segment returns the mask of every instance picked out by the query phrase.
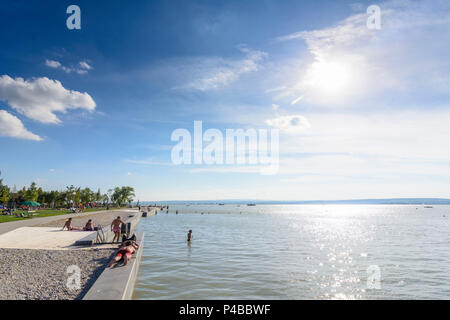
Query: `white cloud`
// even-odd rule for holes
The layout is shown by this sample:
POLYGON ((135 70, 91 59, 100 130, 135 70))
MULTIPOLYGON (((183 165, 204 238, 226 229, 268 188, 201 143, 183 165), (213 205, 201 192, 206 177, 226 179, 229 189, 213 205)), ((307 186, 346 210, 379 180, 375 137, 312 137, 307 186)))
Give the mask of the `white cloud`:
POLYGON ((269 93, 283 91, 287 89, 286 86, 281 86, 273 88, 272 88, 265 90, 265 93, 269 93))
MULTIPOLYGON (((312 124, 306 131, 280 133, 280 159, 278 176, 280 184, 275 184, 272 197, 276 194, 281 198, 291 194, 293 199, 298 198, 299 193, 303 199, 322 199, 327 197, 336 199, 366 197, 425 196, 441 196, 448 192, 448 180, 450 176, 450 149, 446 147, 450 138, 450 109, 442 109, 436 110, 409 110, 386 112, 376 112, 359 114, 338 112, 329 113, 307 112, 303 114, 312 124)), ((285 121, 276 117, 281 126, 289 126, 288 116, 285 121)))
POLYGON ((294 136, 288 135, 280 136, 280 153, 289 154, 295 153, 314 154, 328 154, 333 153, 371 156, 375 157, 405 159, 426 159, 432 161, 450 161, 450 149, 445 147, 450 139, 450 110, 418 111, 398 111, 387 113, 380 112, 367 114, 335 113, 305 113, 304 115, 312 124, 310 128, 294 136))
POLYGON ((300 132, 305 130, 311 127, 309 122, 304 116, 300 115, 290 115, 286 116, 280 116, 276 118, 272 119, 266 120, 266 124, 284 131, 291 132, 300 132))
POLYGON ((245 58, 241 59, 206 58, 203 58, 199 61, 193 64, 194 66, 192 72, 194 79, 180 88, 191 89, 203 91, 224 87, 239 79, 242 75, 260 70, 262 67, 261 62, 267 57, 267 53, 261 51, 253 50, 244 45, 238 46, 238 48, 241 52, 245 54, 245 58))
POLYGON ((60 68, 62 66, 60 62, 52 60, 48 60, 47 58, 46 62, 45 62, 48 67, 55 68, 60 68))
POLYGON ((79 62, 79 64, 80 68, 88 70, 91 70, 92 69, 92 65, 91 67, 86 61, 83 61, 79 62))
POLYGON ((0 110, 0 136, 5 136, 29 140, 40 141, 44 139, 26 130, 21 120, 4 110, 0 110))
POLYGON ((83 75, 88 73, 88 71, 92 69, 92 66, 85 61, 82 61, 77 64, 79 65, 75 67, 71 66, 70 67, 62 65, 59 61, 52 60, 46 59, 45 63, 48 67, 56 69, 60 69, 67 73, 71 73, 74 72, 78 74, 83 75))
POLYGON ((303 99, 303 96, 299 96, 299 97, 295 99, 291 102, 291 106, 292 105, 296 104, 303 99))
POLYGON ((87 70, 77 69, 74 71, 78 74, 83 75, 88 73, 88 71, 87 70))
POLYGON ((70 109, 82 109, 92 111, 95 109, 96 105, 91 96, 87 93, 82 93, 64 88, 60 82, 56 80, 52 80, 45 77, 28 80, 19 77, 14 79, 6 75, 0 76, 0 100, 7 101, 10 106, 20 113, 34 120, 44 123, 61 123, 60 119, 55 114, 55 112, 65 113, 70 109))

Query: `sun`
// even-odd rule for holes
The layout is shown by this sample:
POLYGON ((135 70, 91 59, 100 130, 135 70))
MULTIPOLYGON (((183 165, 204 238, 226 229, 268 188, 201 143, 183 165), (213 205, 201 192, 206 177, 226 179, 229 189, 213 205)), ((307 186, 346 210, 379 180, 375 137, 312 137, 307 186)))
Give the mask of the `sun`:
POLYGON ((347 94, 350 89, 350 83, 352 79, 352 68, 348 63, 337 61, 315 61, 308 70, 305 76, 305 85, 316 94, 336 97, 337 96, 343 96, 347 94))

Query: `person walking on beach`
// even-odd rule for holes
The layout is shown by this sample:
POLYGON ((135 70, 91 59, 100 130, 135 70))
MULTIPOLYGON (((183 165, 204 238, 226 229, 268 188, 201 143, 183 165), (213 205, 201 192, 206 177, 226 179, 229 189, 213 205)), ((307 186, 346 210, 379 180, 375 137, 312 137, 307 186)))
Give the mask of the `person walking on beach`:
POLYGON ((187 242, 191 242, 192 238, 193 238, 192 234, 192 230, 189 230, 188 234, 187 235, 187 242))
POLYGON ((120 216, 118 216, 111 224, 111 231, 115 234, 113 239, 112 242, 115 242, 116 237, 117 238, 117 242, 119 242, 121 234, 121 225, 126 223, 122 221, 120 216))

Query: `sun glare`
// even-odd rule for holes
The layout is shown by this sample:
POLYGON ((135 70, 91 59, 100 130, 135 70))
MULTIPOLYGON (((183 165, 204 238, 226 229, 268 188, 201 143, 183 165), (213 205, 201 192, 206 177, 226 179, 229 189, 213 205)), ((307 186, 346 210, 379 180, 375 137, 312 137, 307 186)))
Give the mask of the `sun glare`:
POLYGON ((313 94, 325 95, 329 97, 342 97, 348 94, 350 89, 350 82, 354 80, 352 74, 351 67, 348 63, 336 61, 317 61, 312 64, 305 77, 305 83, 309 91, 311 90, 313 94))
POLYGON ((324 93, 335 94, 339 94, 342 90, 346 90, 348 86, 350 75, 349 68, 345 64, 336 62, 316 62, 312 65, 311 72, 311 82, 316 88, 324 93))

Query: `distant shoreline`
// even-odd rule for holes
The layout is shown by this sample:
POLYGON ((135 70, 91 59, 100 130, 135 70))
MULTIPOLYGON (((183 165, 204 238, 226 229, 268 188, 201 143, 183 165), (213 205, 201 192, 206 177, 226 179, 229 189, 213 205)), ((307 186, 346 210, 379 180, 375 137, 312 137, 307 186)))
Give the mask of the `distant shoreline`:
POLYGON ((167 205, 215 205, 219 204, 232 205, 245 205, 249 204, 266 205, 312 205, 335 205, 339 204, 346 205, 352 204, 381 205, 450 205, 450 199, 442 198, 387 198, 385 199, 364 199, 342 200, 319 200, 297 201, 293 201, 285 200, 287 201, 265 200, 219 200, 182 200, 160 201, 140 201, 141 205, 157 204, 158 205, 162 204, 167 205))

